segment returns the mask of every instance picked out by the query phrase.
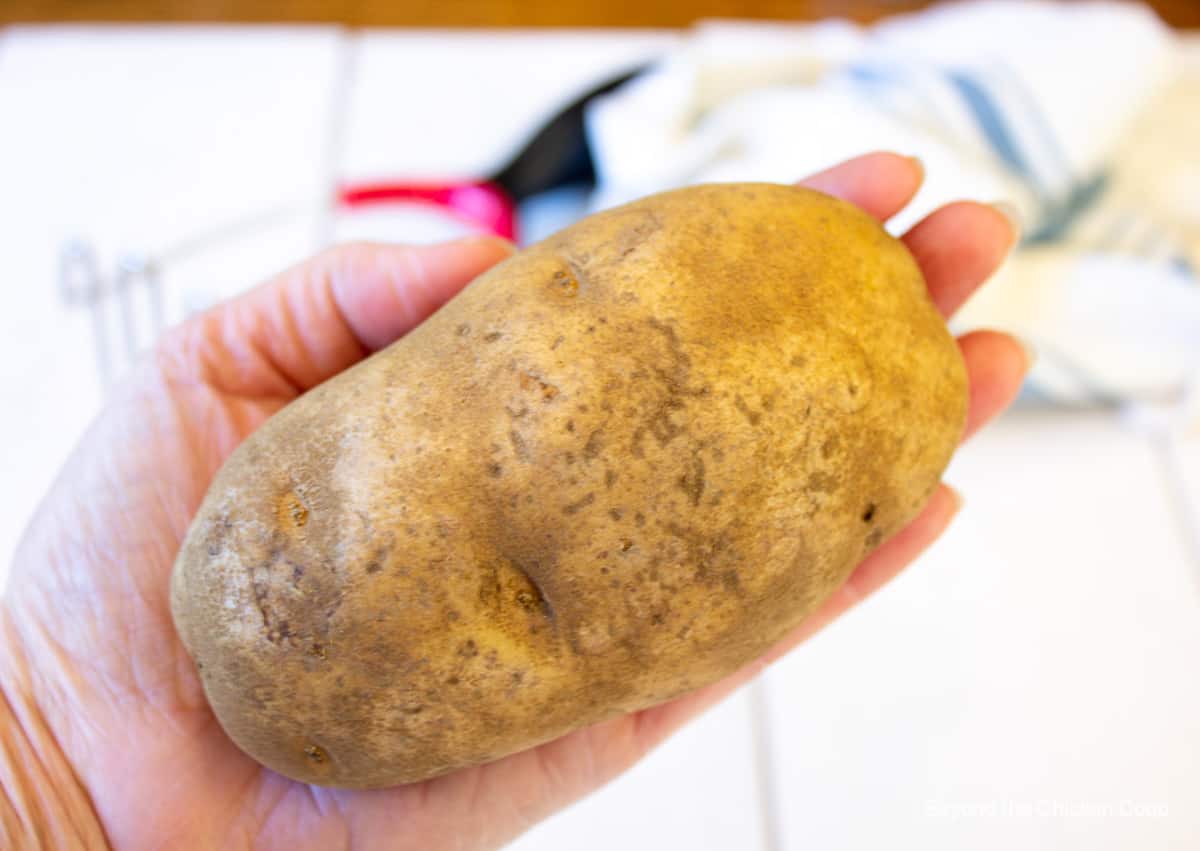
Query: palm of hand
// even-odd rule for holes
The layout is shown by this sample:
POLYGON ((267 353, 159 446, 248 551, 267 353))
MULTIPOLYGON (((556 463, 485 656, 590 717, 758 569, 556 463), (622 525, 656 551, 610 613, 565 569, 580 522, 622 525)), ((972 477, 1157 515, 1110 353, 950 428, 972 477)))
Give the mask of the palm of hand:
MULTIPOLYGON (((327 255, 175 332, 94 426, 40 511, 19 552, 7 602, 38 702, 114 845, 204 847, 493 847, 629 766, 681 723, 742 683, 769 661, 676 701, 583 730, 519 755, 418 784, 370 793, 323 789, 293 782, 262 768, 229 742, 209 710, 192 663, 175 635, 168 603, 169 571, 189 523, 220 464, 246 436, 298 394, 400 335, 504 253, 494 242, 421 250, 356 247, 327 255)), ((940 306, 948 312, 993 269, 1012 239, 1007 224, 985 206, 956 204, 932 215, 908 237, 940 306)), ((943 489, 917 521, 867 560, 841 592, 770 657, 799 642, 895 573, 940 532, 954 512, 953 499, 943 489)), ((906 202, 919 184, 920 173, 904 159, 879 155, 851 162, 808 181, 886 218, 906 202)), ((1024 366, 1021 351, 1002 335, 973 335, 961 341, 972 380, 971 429, 998 411, 1014 392, 1024 366)))
MULTIPOLYGON (((45 616, 23 621, 54 625, 30 644, 52 643, 54 666, 39 655, 36 674, 55 695, 52 703, 93 722, 78 728, 66 717, 64 748, 73 755, 78 772, 98 778, 91 795, 114 845, 157 845, 173 839, 183 847, 341 848, 352 837, 408 837, 414 847, 436 847, 439 831, 449 840, 470 837, 467 847, 490 847, 503 841, 541 816, 549 782, 563 782, 552 753, 521 755, 496 767, 477 768, 424 784, 371 793, 323 789, 293 782, 261 767, 230 743, 207 705, 198 676, 173 628, 167 590, 175 554, 213 476, 234 447, 301 392, 270 358, 230 341, 220 321, 189 324, 124 390, 124 394, 92 428, 85 445, 105 455, 72 458, 64 478, 77 472, 69 501, 48 503, 18 554, 13 608, 45 616), (39 538, 44 528, 54 540, 39 538)), ((565 752, 564 771, 570 771, 574 745, 563 742, 545 750, 565 752)), ((492 261, 503 256, 503 248, 489 247, 492 261)))
MULTIPOLYGON (((252 343, 278 330, 264 325, 257 308, 231 314, 212 314, 176 332, 95 423, 21 544, 10 599, 25 645, 40 649, 30 667, 61 737, 115 846, 170 845, 193 848, 273 847, 326 849, 388 837, 388 847, 495 847, 543 817, 555 803, 580 795, 632 762, 639 753, 635 716, 581 732, 533 751, 421 784, 370 793, 325 789, 294 782, 261 767, 229 742, 206 703, 194 666, 174 632, 167 591, 174 558, 211 479, 232 450, 269 417, 317 381, 252 343)), ((497 242, 474 246, 466 264, 480 272, 507 253, 497 242)), ((331 359, 347 366, 364 354, 356 343, 331 359)), ((442 288, 456 290, 474 274, 449 276, 442 288)), ((317 266, 340 263, 342 251, 317 261, 317 266)))

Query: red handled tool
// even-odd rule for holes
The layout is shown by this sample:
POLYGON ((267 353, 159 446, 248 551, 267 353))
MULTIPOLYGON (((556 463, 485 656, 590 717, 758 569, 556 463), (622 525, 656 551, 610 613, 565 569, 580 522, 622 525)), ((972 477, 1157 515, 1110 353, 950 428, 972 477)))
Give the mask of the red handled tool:
POLYGON ((574 185, 594 186, 596 174, 584 127, 584 108, 595 98, 614 91, 644 70, 643 65, 604 82, 579 97, 559 112, 539 130, 503 168, 488 179, 456 182, 382 181, 340 186, 337 196, 338 205, 349 208, 394 203, 427 203, 436 205, 464 220, 510 240, 517 239, 516 205, 528 198, 551 189, 574 185))

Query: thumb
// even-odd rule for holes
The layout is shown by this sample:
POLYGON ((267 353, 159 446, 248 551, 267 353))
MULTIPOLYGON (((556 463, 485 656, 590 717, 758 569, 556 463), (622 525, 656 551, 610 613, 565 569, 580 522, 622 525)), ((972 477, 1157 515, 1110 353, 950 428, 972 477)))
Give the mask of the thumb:
MULTIPOLYGON (((210 368, 261 377, 265 366, 283 389, 296 393, 310 388, 353 365, 368 353, 383 348, 422 322, 474 278, 513 252, 512 244, 498 238, 478 237, 432 245, 416 246, 358 243, 331 248, 283 273, 238 298, 213 309, 182 328, 182 348, 210 368)), ((225 374, 224 386, 235 386, 237 376, 225 374)))
POLYGON ((376 244, 359 244, 336 248, 317 258, 316 269, 308 270, 307 277, 324 278, 316 286, 327 286, 349 330, 364 348, 373 351, 386 346, 419 324, 478 275, 514 252, 513 245, 499 238, 477 237, 445 243, 421 246, 395 246, 376 244))

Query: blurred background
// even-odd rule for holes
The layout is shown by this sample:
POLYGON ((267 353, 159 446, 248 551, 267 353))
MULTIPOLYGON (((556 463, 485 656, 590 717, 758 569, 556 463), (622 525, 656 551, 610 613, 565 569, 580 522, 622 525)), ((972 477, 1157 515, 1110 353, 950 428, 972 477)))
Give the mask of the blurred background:
MULTIPOLYGON (((36 21, 165 21, 266 23, 283 21, 330 23, 354 26, 425 27, 683 27, 703 18, 761 19, 775 21, 804 21, 836 17, 862 22, 935 5, 927 0, 671 0, 649 0, 594 3, 581 0, 456 0, 449 2, 388 3, 383 0, 349 0, 340 3, 327 0, 105 0, 8 0, 0 19, 17 22, 36 21)), ((1167 23, 1177 27, 1200 27, 1200 8, 1189 0, 1155 0, 1150 4, 1167 23)))
POLYGON ((1164 0, 1150 4, 998 1, 957 4, 840 0, 651 0, 421 3, 195 0, 6 0, 0 7, 0 504, 0 577, 39 498, 114 382, 165 327, 340 239, 426 241, 491 230, 529 242, 593 210, 666 187, 707 180, 789 180, 858 153, 886 147, 923 158, 929 181, 895 230, 953 197, 1012 202, 1024 223, 1021 247, 955 325, 1005 327, 1034 343, 1040 358, 1016 409, 960 452, 947 476, 967 500, 951 532, 888 590, 792 655, 613 784, 517 841, 516 849, 977 849, 1195 849, 1200 826, 1200 38, 1200 3, 1164 0))

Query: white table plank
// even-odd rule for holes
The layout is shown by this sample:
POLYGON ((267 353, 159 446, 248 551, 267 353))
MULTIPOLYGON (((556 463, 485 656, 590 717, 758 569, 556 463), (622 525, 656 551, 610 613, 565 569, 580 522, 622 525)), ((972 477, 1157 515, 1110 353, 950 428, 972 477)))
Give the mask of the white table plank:
MULTIPOLYGON (((21 411, 0 420, 0 472, 5 484, 0 510, 0 579, 31 510, 101 400, 90 323, 83 309, 65 309, 56 290, 56 259, 64 239, 78 234, 94 242, 103 268, 112 269, 120 251, 155 251, 283 202, 314 198, 326 189, 322 170, 340 34, 334 29, 242 28, 49 28, 14 28, 4 33, 0 57, 0 255, 6 279, 0 290, 0 386, 5 411, 21 411)), ((164 274, 169 315, 239 290, 313 250, 315 229, 311 204, 281 225, 166 267, 164 274)))
POLYGON ((1193 847, 1200 830, 1200 597, 1154 454, 1143 437, 1108 419, 1023 415, 1006 419, 965 449, 948 477, 966 493, 966 507, 948 536, 897 583, 783 662, 768 677, 786 848, 860 849, 896 846, 936 849, 1105 849, 1193 847))
POLYGON ((754 851, 765 848, 758 787, 755 782, 748 702, 744 690, 698 719, 624 775, 596 793, 531 830, 510 846, 511 851, 586 851, 688 849, 692 851, 754 851))
POLYGON ((1200 594, 1200 409, 1192 411, 1189 425, 1178 428, 1172 433, 1163 433, 1154 439, 1176 510, 1176 519, 1182 534, 1185 538, 1196 583, 1197 593, 1200 594))

